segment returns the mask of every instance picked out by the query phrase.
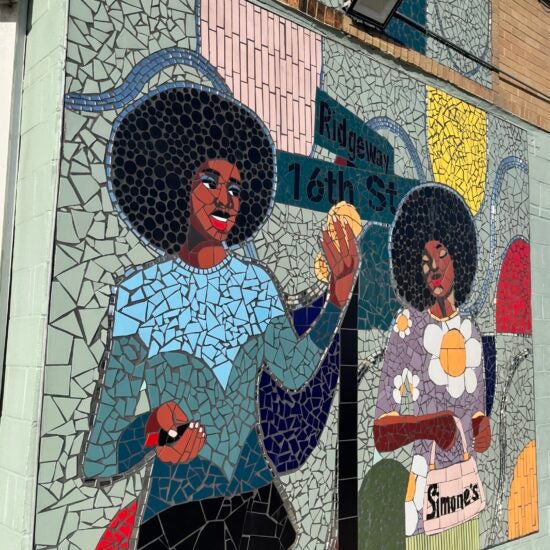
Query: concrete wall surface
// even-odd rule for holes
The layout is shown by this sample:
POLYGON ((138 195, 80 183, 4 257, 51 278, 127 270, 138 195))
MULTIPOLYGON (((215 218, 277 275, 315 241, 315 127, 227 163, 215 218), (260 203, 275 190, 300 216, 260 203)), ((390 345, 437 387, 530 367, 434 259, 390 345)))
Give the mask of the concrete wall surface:
POLYGON ((0 241, 2 237, 2 232, 4 212, 4 201, 7 172, 7 164, 10 121, 10 117, 12 105, 11 96, 16 32, 17 10, 16 6, 0 5, 0 52, 2 52, 0 59, 0 73, 2 76, 0 83, 0 96, 2 100, 0 107, 0 241))
POLYGON ((9 322, 5 363, 5 389, 2 415, 0 421, 0 542, 1 547, 12 550, 33 548, 33 538, 39 431, 43 373, 45 357, 45 331, 49 298, 49 284, 51 269, 55 203, 59 166, 67 2, 63 1, 35 0, 26 51, 16 208, 14 248, 9 322))

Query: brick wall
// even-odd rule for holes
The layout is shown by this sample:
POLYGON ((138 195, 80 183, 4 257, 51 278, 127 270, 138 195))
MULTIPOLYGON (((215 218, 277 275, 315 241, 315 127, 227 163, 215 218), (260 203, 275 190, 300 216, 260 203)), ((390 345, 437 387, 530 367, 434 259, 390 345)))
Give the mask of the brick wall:
POLYGON ((277 0, 300 11, 319 22, 347 34, 355 39, 423 72, 450 83, 462 90, 489 102, 526 121, 550 132, 550 57, 547 53, 550 43, 550 11, 537 0, 525 0, 521 3, 514 0, 492 0, 493 57, 492 64, 506 73, 513 75, 516 79, 497 71, 493 72, 493 89, 487 88, 436 61, 417 52, 401 46, 387 38, 373 34, 358 26, 340 10, 324 5, 322 0, 277 0), (536 91, 530 90, 529 86, 535 87, 536 91))
POLYGON ((550 46, 550 9, 546 8, 537 0, 524 0, 520 2, 513 0, 493 0, 493 64, 519 79, 520 83, 502 73, 494 81, 495 103, 508 111, 537 126, 550 130, 550 56, 548 50, 550 46), (539 93, 529 90, 525 85, 534 87, 539 93))

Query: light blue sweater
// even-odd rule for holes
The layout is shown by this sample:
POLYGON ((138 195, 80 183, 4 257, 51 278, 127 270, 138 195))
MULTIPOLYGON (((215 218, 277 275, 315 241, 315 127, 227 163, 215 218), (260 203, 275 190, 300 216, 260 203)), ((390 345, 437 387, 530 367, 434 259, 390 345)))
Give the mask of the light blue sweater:
POLYGON ((341 310, 329 303, 310 332, 298 338, 284 308, 275 285, 268 273, 258 265, 230 256, 212 269, 193 268, 177 258, 162 261, 131 275, 119 285, 112 327, 111 350, 84 459, 84 476, 107 478, 125 471, 143 459, 148 450, 143 448, 143 428, 149 413, 140 420, 135 413, 140 391, 145 381, 147 395, 152 410, 169 401, 176 401, 190 420, 200 421, 206 432, 206 443, 196 459, 187 464, 172 466, 156 461, 153 472, 147 517, 172 504, 209 496, 232 494, 262 486, 270 481, 271 475, 263 459, 256 433, 256 380, 261 367, 265 367, 289 390, 297 389, 309 380, 319 365, 337 327, 341 310))

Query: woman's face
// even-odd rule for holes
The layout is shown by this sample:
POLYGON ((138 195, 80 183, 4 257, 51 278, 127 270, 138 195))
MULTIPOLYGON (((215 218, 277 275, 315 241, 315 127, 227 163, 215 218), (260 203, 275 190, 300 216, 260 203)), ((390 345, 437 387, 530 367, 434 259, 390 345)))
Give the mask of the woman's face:
POLYGON ((453 288, 455 275, 453 262, 448 250, 439 240, 431 240, 426 243, 422 257, 422 272, 427 286, 433 296, 437 298, 445 298, 450 294, 453 288))
POLYGON ((199 166, 193 178, 190 201, 190 222, 194 229, 209 239, 221 242, 226 240, 229 233, 236 221, 240 206, 241 177, 238 168, 233 164, 224 160, 215 159, 206 161, 199 166))

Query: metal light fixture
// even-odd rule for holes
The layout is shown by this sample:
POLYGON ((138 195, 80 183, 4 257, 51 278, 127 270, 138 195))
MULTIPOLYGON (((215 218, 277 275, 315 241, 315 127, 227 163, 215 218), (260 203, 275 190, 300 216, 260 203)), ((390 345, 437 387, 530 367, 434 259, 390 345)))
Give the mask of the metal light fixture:
POLYGON ((352 0, 347 10, 347 14, 352 18, 372 26, 379 28, 384 28, 387 24, 403 0, 352 0))

